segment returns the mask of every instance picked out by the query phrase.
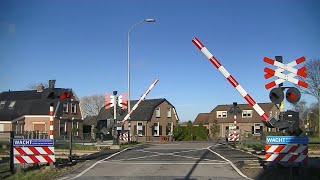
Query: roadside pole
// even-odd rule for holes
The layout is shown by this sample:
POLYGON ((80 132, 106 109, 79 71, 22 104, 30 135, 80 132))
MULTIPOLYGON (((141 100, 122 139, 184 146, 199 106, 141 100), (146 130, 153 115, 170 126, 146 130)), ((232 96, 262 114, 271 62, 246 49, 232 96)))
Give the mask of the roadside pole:
POLYGON ((117 110, 116 112, 117 104, 117 91, 113 91, 113 94, 111 100, 112 101, 114 101, 110 103, 113 104, 114 104, 113 107, 114 108, 113 115, 114 119, 113 123, 114 121, 113 126, 113 145, 118 145, 117 134, 118 134, 117 131, 117 110))
POLYGON ((234 131, 234 147, 236 147, 236 142, 237 128, 237 111, 236 113, 237 107, 237 102, 233 102, 234 110, 234 128, 235 126, 234 131))
MULTIPOLYGON (((50 120, 49 124, 50 122, 49 133, 49 138, 53 140, 54 142, 54 108, 53 103, 50 104, 49 113, 49 117, 50 115, 49 122, 50 120)), ((50 169, 53 169, 54 168, 54 164, 55 163, 51 162, 48 164, 50 165, 50 169)))
POLYGON ((11 146, 10 151, 10 168, 11 174, 14 174, 15 173, 14 164, 14 155, 13 146, 14 132, 12 131, 10 131, 10 142, 11 146))

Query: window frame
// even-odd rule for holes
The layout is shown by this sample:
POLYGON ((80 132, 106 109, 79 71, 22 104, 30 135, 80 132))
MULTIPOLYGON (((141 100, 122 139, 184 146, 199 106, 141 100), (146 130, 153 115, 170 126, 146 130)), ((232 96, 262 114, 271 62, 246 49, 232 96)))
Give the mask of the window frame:
POLYGON ((136 127, 136 135, 140 136, 144 136, 145 134, 145 132, 143 132, 144 128, 142 127, 144 126, 143 122, 139 121, 138 120, 136 127), (138 128, 141 127, 141 130, 138 128), (140 124, 142 125, 139 125, 140 124))
POLYGON ((8 108, 11 109, 13 109, 16 102, 17 101, 10 101, 8 108))
POLYGON ((252 118, 253 116, 253 110, 243 110, 242 113, 242 118, 252 118), (245 117, 244 115, 245 113, 245 117), (251 116, 248 116, 249 115, 251 116))
POLYGON ((70 112, 69 111, 69 103, 67 102, 65 103, 63 103, 63 112, 66 113, 70 112), (65 106, 66 104, 66 107, 64 107, 65 106), (66 108, 66 111, 65 109, 66 108))
POLYGON ((5 106, 6 101, 0 101, 0 109, 3 109, 5 106))
POLYGON ((152 133, 154 137, 156 137, 160 136, 160 123, 159 122, 155 122, 154 124, 153 122, 153 128, 152 132, 154 133, 152 133), (155 134, 155 129, 156 131, 155 127, 157 127, 157 134, 155 134), (154 125, 157 124, 157 126, 154 125))
POLYGON ((257 135, 260 134, 262 133, 260 132, 257 133, 256 130, 262 131, 261 130, 261 123, 254 123, 253 126, 253 134, 257 135))
POLYGON ((161 116, 160 106, 159 108, 158 106, 155 110, 155 114, 156 118, 160 118, 161 116))
POLYGON ((71 113, 76 114, 77 112, 77 103, 71 103, 71 113), (74 109, 73 110, 73 108, 74 108, 74 109))
POLYGON ((227 118, 228 117, 227 113, 228 115, 227 111, 216 111, 216 117, 219 118, 227 118), (225 116, 224 117, 224 115, 225 115, 225 116))
POLYGON ((171 118, 172 116, 172 109, 173 108, 169 107, 167 109, 167 118, 171 118))

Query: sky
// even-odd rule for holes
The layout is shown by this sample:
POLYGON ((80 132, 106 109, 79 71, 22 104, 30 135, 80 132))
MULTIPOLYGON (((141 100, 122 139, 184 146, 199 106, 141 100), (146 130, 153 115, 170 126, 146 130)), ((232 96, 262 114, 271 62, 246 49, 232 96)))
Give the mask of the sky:
MULTIPOLYGON (((152 1, 148 0, 89 0, 26 1, 0 0, 0 92, 10 90, 15 91, 28 89, 31 84, 42 82, 47 83, 49 79, 56 79, 56 87, 72 88, 78 97, 109 93, 117 89, 119 94, 127 92, 127 48, 128 44, 127 37, 129 29, 135 24, 147 18, 155 18, 155 23, 142 23, 134 27, 130 34, 130 87, 131 99, 138 99, 156 78, 160 80, 148 95, 146 99, 165 98, 174 105, 181 121, 194 120, 198 113, 210 112, 218 104, 247 103, 223 76, 192 43, 192 38, 197 37, 249 94, 257 103, 270 102, 269 95, 270 90, 265 90, 265 84, 276 79, 264 79, 264 67, 276 68, 263 62, 263 57, 283 56, 283 63, 288 63, 302 56, 308 60, 320 58, 320 1, 302 1, 296 0, 272 1, 259 1, 175 0, 152 1)), ((315 98, 304 95, 301 97, 308 102, 316 102, 315 98)), ((285 82, 284 86, 293 86, 293 83, 285 82)))

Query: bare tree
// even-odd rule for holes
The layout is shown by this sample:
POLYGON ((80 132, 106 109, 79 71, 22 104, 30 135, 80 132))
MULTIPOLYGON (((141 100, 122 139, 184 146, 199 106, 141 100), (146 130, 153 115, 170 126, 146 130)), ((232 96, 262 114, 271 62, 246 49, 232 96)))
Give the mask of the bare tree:
POLYGON ((84 117, 89 116, 97 116, 102 107, 104 107, 104 95, 94 95, 90 96, 85 96, 81 98, 80 103, 81 108, 83 112, 84 117))
POLYGON ((36 90, 38 86, 42 84, 44 87, 44 88, 48 88, 49 87, 48 83, 43 83, 40 82, 36 83, 32 83, 27 86, 27 89, 32 90, 36 90))
POLYGON ((300 125, 305 125, 307 117, 307 113, 309 112, 309 106, 308 108, 307 104, 305 100, 300 100, 300 101, 294 104, 292 104, 293 108, 293 110, 299 112, 300 125))
POLYGON ((317 129, 318 129, 319 139, 320 137, 320 95, 320 59, 313 59, 306 63, 307 73, 307 78, 302 79, 304 78, 299 77, 300 79, 308 83, 309 87, 308 88, 304 88, 298 87, 298 88, 302 93, 307 94, 313 96, 317 99, 318 103, 318 118, 317 116, 318 122, 318 128, 314 128, 317 129))
POLYGON ((299 79, 308 83, 309 87, 307 88, 302 88, 299 86, 296 87, 303 93, 316 97, 316 98, 319 102, 320 92, 320 59, 314 59, 312 60, 307 62, 305 66, 306 66, 307 70, 307 78, 305 78, 299 77, 299 79))

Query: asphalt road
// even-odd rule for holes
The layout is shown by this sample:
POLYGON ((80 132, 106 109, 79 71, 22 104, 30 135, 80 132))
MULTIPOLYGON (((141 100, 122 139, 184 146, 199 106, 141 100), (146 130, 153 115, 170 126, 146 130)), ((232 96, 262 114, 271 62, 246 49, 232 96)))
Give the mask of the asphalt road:
POLYGON ((86 165, 83 169, 79 170, 77 174, 72 174, 60 179, 88 179, 92 180, 101 179, 122 179, 126 180, 141 179, 150 179, 157 180, 172 179, 176 180, 185 179, 219 179, 223 180, 240 179, 247 179, 247 177, 233 164, 239 161, 250 160, 256 160, 255 156, 235 150, 233 150, 224 145, 211 143, 199 142, 193 142, 189 143, 152 144, 129 149, 118 152, 98 161, 92 161, 86 165))

